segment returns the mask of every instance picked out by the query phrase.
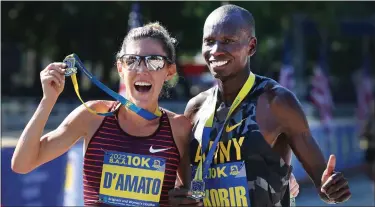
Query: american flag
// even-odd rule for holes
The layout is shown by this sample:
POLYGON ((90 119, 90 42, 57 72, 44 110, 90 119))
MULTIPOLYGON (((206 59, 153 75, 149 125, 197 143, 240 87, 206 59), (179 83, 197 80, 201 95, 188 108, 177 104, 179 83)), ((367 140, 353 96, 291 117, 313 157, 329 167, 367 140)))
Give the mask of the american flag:
POLYGON ((282 66, 280 70, 279 79, 279 83, 286 88, 292 91, 294 90, 295 83, 294 72, 294 68, 292 64, 292 60, 291 41, 291 35, 286 35, 284 42, 283 61, 282 66))
MULTIPOLYGON (((136 2, 132 4, 131 11, 129 15, 128 26, 128 31, 129 31, 134 28, 142 26, 142 16, 140 12, 140 4, 137 2, 136 2)), ((119 93, 120 95, 125 96, 125 86, 122 79, 120 77, 119 93)))
POLYGON ((322 124, 327 127, 331 123, 332 117, 332 112, 334 105, 331 93, 328 76, 328 68, 326 60, 326 54, 323 48, 320 53, 320 57, 318 63, 314 69, 313 73, 313 77, 311 81, 312 88, 310 93, 310 97, 313 104, 318 108, 322 124))
POLYGON ((371 65, 370 62, 370 58, 367 54, 364 58, 362 66, 359 73, 359 77, 356 81, 357 104, 357 116, 358 120, 365 120, 367 117, 370 111, 370 105, 373 100, 374 102, 373 89, 373 83, 371 78, 370 69, 371 65))

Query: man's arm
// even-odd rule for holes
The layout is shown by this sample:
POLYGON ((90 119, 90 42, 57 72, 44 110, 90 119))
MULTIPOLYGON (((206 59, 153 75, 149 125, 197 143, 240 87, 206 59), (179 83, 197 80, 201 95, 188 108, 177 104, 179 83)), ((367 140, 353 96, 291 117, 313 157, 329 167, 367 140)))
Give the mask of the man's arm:
POLYGON ((189 151, 190 142, 191 122, 183 115, 172 113, 166 110, 169 116, 171 126, 175 142, 179 151, 180 157, 180 163, 177 170, 177 174, 178 176, 176 182, 176 186, 183 186, 190 187, 191 176, 190 157, 190 149, 189 151))
POLYGON ((300 104, 294 94, 285 88, 278 86, 274 86, 272 89, 268 90, 268 96, 272 113, 281 127, 283 131, 287 136, 289 145, 291 146, 292 150, 316 186, 322 199, 326 201, 339 202, 345 201, 350 197, 350 193, 347 181, 346 180, 341 173, 334 172, 335 159, 334 157, 326 164, 324 157, 319 147, 313 137, 309 128, 306 116, 305 115, 300 104))
POLYGON ((271 90, 275 93, 270 95, 273 96, 270 101, 272 114, 276 117, 277 121, 282 127, 283 132, 287 135, 287 140, 297 158, 302 164, 304 168, 311 178, 318 189, 321 185, 321 177, 326 167, 326 163, 323 155, 314 138, 312 137, 306 117, 302 109, 301 105, 292 93, 282 88, 275 88, 271 90))
MULTIPOLYGON (((179 120, 170 124, 173 128, 172 131, 176 133, 175 140, 180 150, 181 158, 180 163, 178 169, 178 177, 175 183, 175 188, 168 192, 169 196, 169 202, 171 206, 202 206, 202 203, 198 200, 192 199, 188 197, 191 196, 191 192, 189 192, 191 179, 190 153, 191 132, 192 124, 190 119, 193 114, 193 110, 187 109, 184 116, 175 116, 179 120), (185 114, 188 113, 188 116, 185 114)), ((188 104, 192 105, 195 101, 190 100, 188 104)))

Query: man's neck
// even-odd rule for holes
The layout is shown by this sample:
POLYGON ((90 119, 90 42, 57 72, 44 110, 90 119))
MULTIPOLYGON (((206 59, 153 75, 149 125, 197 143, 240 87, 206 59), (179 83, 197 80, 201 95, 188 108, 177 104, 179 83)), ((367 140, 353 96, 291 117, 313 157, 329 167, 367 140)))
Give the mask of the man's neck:
POLYGON ((218 79, 219 93, 219 99, 224 102, 226 106, 230 106, 233 102, 236 97, 248 78, 250 71, 251 70, 245 69, 233 76, 223 80, 218 79))

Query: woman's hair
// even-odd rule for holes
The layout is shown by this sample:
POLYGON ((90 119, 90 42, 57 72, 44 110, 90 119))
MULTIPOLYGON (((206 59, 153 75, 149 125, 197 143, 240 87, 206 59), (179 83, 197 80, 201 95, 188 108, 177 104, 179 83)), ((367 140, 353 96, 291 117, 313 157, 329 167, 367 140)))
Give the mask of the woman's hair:
POLYGON ((175 63, 176 59, 176 55, 175 46, 177 42, 176 38, 171 37, 168 31, 158 22, 154 22, 144 25, 144 26, 131 29, 125 37, 122 46, 120 50, 116 55, 116 59, 120 58, 121 56, 125 54, 126 47, 129 42, 136 40, 147 38, 152 38, 158 40, 162 44, 163 48, 166 53, 168 58, 173 62, 171 63, 175 63))

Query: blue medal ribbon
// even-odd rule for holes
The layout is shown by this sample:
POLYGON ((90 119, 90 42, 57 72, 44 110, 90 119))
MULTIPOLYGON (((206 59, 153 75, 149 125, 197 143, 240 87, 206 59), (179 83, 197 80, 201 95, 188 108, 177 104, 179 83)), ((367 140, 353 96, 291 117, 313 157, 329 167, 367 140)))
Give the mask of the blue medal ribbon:
POLYGON ((68 65, 64 76, 71 76, 75 91, 78 97, 87 109, 92 113, 103 116, 113 116, 114 114, 113 112, 101 113, 95 111, 88 107, 83 101, 80 96, 79 91, 78 83, 76 78, 77 68, 81 71, 97 86, 112 97, 117 100, 123 105, 137 114, 142 117, 148 120, 152 120, 157 118, 161 116, 161 112, 158 107, 155 112, 152 113, 144 109, 137 106, 119 94, 115 92, 102 83, 86 69, 81 61, 77 55, 73 53, 73 54, 69 55, 65 58, 63 62, 68 65))

